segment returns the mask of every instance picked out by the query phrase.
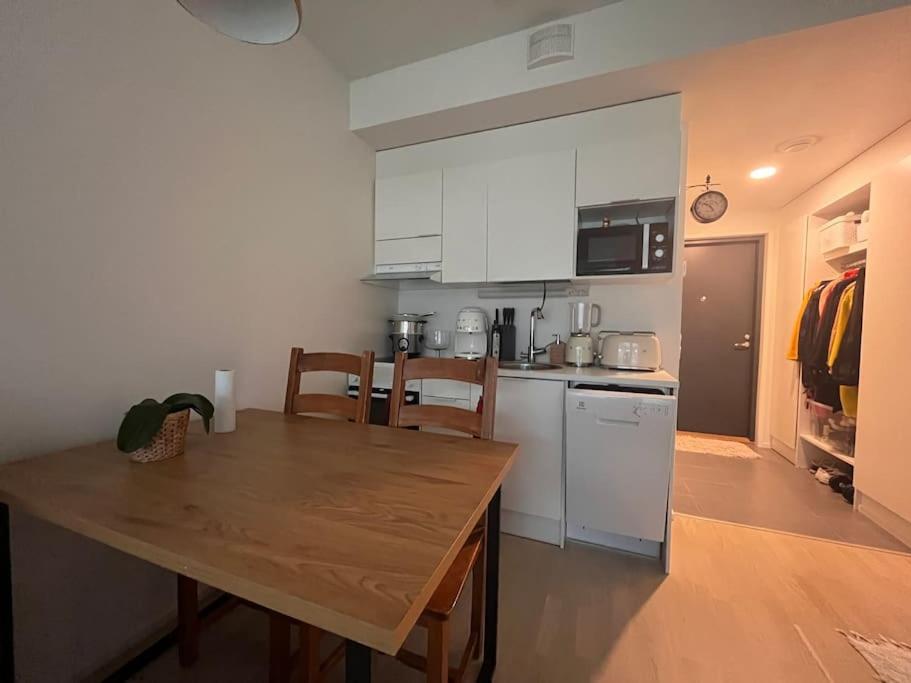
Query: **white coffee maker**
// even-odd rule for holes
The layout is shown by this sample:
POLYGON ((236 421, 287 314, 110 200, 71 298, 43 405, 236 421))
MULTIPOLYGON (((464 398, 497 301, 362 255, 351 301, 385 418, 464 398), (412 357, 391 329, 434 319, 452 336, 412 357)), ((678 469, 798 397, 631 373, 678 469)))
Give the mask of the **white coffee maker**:
POLYGON ((594 361, 594 342, 591 335, 592 328, 601 324, 601 310, 599 305, 581 301, 570 303, 571 315, 570 337, 567 342, 566 357, 565 362, 569 365, 574 365, 578 367, 591 366, 594 361))
POLYGON ((472 359, 473 360, 481 358, 487 355, 488 343, 488 321, 486 312, 478 307, 465 307, 458 312, 455 329, 455 339, 454 354, 456 358, 472 359))

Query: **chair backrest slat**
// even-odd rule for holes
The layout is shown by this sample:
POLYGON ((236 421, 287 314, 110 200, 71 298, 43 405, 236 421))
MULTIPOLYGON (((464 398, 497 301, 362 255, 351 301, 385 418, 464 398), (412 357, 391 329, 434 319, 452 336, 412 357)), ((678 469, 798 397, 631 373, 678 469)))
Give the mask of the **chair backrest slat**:
POLYGON ((370 405, 374 360, 374 352, 366 351, 359 355, 339 353, 304 353, 303 348, 293 347, 291 351, 284 409, 285 414, 310 413, 318 413, 334 415, 361 423, 369 422, 370 405), (303 372, 330 371, 359 375, 360 385, 357 399, 344 396, 320 393, 300 394, 300 380, 303 372))
POLYGON ((395 370, 390 405, 389 425, 393 427, 438 427, 454 430, 484 439, 493 439, 497 378, 497 360, 489 357, 477 360, 430 358, 409 358, 403 353, 398 353, 395 360, 395 370), (417 379, 435 379, 460 381, 483 386, 481 413, 456 407, 433 405, 404 405, 405 381, 417 379))

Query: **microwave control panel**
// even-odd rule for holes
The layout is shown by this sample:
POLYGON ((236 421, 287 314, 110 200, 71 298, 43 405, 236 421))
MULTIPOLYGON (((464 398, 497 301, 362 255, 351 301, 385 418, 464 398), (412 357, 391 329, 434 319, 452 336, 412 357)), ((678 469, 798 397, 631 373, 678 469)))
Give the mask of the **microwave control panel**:
POLYGON ((671 272, 673 263, 673 241, 669 223, 652 223, 647 225, 647 240, 643 247, 643 272, 654 273, 671 272))

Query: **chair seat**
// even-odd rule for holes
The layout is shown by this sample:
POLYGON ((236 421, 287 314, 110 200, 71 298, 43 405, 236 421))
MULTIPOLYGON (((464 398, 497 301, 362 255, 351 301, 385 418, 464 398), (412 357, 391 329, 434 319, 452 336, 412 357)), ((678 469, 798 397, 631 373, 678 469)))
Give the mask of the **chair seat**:
POLYGON ((448 619, 452 612, 464 588, 471 570, 483 551, 484 543, 484 534, 473 532, 466 543, 459 552, 440 584, 432 596, 422 615, 422 620, 427 617, 437 619, 448 619))

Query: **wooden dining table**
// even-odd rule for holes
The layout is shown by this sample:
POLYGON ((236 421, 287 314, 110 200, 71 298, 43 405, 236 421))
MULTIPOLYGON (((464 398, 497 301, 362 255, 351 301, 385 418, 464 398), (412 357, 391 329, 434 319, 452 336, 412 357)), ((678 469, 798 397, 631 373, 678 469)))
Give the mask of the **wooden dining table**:
POLYGON ((394 655, 400 648, 471 531, 486 511, 485 599, 482 661, 478 681, 492 680, 497 653, 500 487, 519 449, 512 444, 250 409, 238 412, 236 432, 205 435, 198 423, 192 424, 183 456, 148 464, 134 464, 110 442, 74 448, 0 466, 0 676, 0 681, 14 681, 13 628, 9 515, 10 506, 174 572, 346 639, 346 682, 366 683, 371 680, 371 650, 394 655))

